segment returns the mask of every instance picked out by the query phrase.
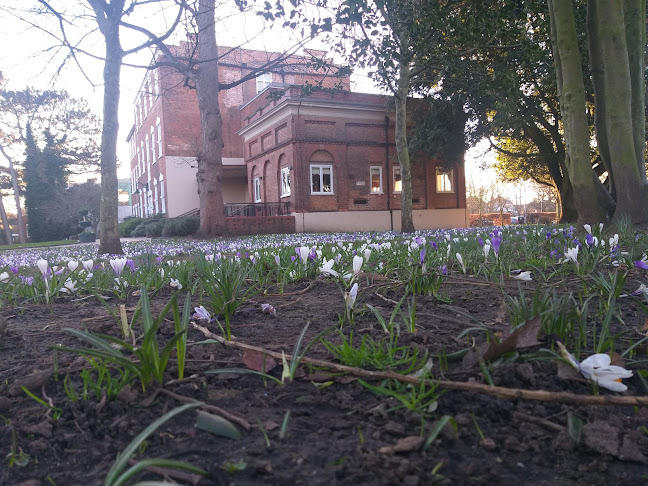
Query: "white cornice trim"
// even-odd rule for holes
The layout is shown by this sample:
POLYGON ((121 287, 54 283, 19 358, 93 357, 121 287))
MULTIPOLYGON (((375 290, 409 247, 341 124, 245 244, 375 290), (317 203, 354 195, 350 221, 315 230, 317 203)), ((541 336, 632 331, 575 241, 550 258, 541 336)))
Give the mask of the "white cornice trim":
POLYGON ((238 134, 247 141, 265 132, 280 121, 294 115, 302 115, 329 118, 346 118, 350 120, 357 120, 384 123, 384 116, 391 112, 384 106, 380 106, 351 102, 309 99, 291 99, 283 102, 253 122, 239 130, 238 134))

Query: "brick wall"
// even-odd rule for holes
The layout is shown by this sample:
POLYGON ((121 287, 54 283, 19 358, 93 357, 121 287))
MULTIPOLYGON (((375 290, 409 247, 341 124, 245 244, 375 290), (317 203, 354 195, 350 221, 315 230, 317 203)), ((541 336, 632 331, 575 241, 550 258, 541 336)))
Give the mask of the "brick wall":
POLYGON ((295 233, 295 216, 276 216, 274 217, 238 217, 226 218, 225 222, 228 234, 232 236, 237 236, 261 234, 274 234, 295 233))

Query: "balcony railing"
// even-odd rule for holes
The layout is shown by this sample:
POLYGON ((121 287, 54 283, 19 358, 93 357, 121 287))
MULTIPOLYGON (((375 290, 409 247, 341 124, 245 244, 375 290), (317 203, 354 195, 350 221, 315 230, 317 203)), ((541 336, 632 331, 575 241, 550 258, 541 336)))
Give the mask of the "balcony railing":
POLYGON ((290 215, 290 202, 276 202, 274 203, 259 203, 249 204, 243 203, 225 204, 225 217, 261 217, 284 216, 290 215))

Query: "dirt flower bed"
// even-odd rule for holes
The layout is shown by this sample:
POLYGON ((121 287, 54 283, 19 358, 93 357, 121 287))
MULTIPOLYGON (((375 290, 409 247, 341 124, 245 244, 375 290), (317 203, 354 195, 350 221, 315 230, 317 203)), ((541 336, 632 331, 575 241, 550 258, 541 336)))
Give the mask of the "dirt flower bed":
MULTIPOLYGON (((463 276, 447 278, 438 297, 421 295, 401 303, 402 313, 393 313, 404 293, 404 284, 362 273, 352 323, 345 320, 344 288, 324 277, 306 279, 250 298, 230 317, 233 344, 217 342, 224 335, 215 321, 193 319, 188 326, 184 378, 179 380, 175 349, 161 385, 153 382, 143 390, 136 380, 109 398, 106 391, 83 390, 82 369, 97 377, 86 359, 68 351, 53 354, 51 346, 82 347, 87 344, 64 329, 70 328, 123 337, 118 321, 95 297, 75 301, 56 298, 49 304, 5 307, 0 352, 0 440, 2 451, 0 483, 8 485, 102 485, 118 456, 148 425, 182 404, 197 401, 204 406, 185 410, 161 425, 136 447, 129 464, 152 458, 183 461, 203 470, 204 474, 150 466, 125 483, 161 479, 173 484, 346 485, 512 484, 555 485, 609 484, 644 485, 648 479, 647 381, 639 372, 622 381, 629 388, 621 394, 594 386, 559 357, 555 336, 538 331, 536 343, 517 343, 500 353, 488 349, 488 342, 503 341, 512 331, 506 296, 520 296, 517 280, 503 285, 463 276), (307 328, 297 355, 303 358, 282 384, 282 352, 291 355, 307 322, 307 328), (203 427, 199 414, 227 418, 227 426, 203 427), (490 394, 499 387, 516 390, 510 400, 490 394), (264 370, 275 379, 235 370, 264 370), (388 323, 394 315, 391 333, 383 329, 378 314, 388 323), (462 383, 468 388, 458 391, 442 384, 462 383), (404 377, 405 382, 384 379, 391 373, 404 377), (26 394, 22 387, 44 402, 46 406, 26 394), (636 406, 620 400, 644 400, 636 406), (422 377, 424 385, 407 383, 422 377), (547 392, 525 397, 522 392, 547 392), (481 354, 465 351, 481 347, 481 354), (352 366, 356 371, 334 366, 352 366)), ((614 325, 611 333, 625 332, 615 342, 618 353, 640 340, 647 316, 636 299, 620 299, 616 308, 625 326, 614 325)), ((173 312, 167 312, 158 332, 160 347, 175 335, 173 312)), ((159 315, 174 290, 165 288, 151 296, 153 317, 159 315)), ((545 287, 535 281, 519 283, 528 298, 545 287)), ((138 297, 130 296, 123 302, 129 320, 137 307, 138 297)), ((564 281, 560 291, 580 292, 581 281, 564 281)), ((631 351, 637 361, 646 359, 645 341, 631 351)), ((107 369, 117 381, 117 367, 107 369)), ((199 306, 199 299, 192 297, 191 308, 199 306)), ((181 309, 185 291, 178 292, 181 309)), ((118 310, 116 299, 107 306, 118 310)), ((625 364, 616 353, 614 362, 625 364)))

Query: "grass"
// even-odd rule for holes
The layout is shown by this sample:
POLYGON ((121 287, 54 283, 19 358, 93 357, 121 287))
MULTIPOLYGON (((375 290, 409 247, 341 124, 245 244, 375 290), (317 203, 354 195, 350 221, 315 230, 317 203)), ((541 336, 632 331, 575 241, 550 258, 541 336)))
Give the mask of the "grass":
POLYGON ((0 251, 5 250, 12 250, 33 248, 37 248, 55 246, 64 246, 78 244, 78 241, 74 240, 62 240, 58 241, 39 242, 33 243, 23 243, 25 244, 18 243, 10 245, 0 245, 0 251))

